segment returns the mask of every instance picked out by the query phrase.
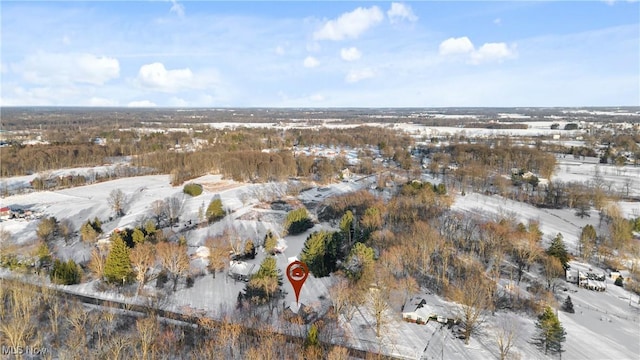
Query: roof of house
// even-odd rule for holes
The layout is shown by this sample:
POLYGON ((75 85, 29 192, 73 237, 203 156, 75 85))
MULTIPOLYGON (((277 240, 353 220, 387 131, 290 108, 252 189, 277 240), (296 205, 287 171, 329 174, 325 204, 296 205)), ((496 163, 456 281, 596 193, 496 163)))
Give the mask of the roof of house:
POLYGON ((229 272, 234 274, 241 275, 250 275, 252 271, 255 266, 255 264, 250 264, 246 262, 240 261, 231 261, 230 263, 229 272))
POLYGON ((425 298, 421 297, 414 297, 405 303, 403 311, 403 315, 406 316, 410 315, 417 316, 426 319, 434 315, 439 316, 448 316, 449 311, 442 307, 442 305, 428 302, 425 298))

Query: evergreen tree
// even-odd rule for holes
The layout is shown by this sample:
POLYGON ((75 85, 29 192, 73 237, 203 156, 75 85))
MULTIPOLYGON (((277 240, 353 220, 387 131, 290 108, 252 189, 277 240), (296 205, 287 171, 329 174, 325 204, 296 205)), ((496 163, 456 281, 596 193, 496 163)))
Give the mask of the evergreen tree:
POLYGON ((145 240, 145 235, 143 231, 139 228, 135 228, 132 234, 132 239, 135 245, 136 244, 140 244, 144 242, 145 240))
POLYGON ((284 225, 284 229, 287 234, 294 235, 299 234, 313 227, 313 223, 310 218, 306 208, 302 207, 291 211, 287 214, 284 225))
POLYGON ((310 347, 319 347, 320 343, 318 338, 319 332, 317 325, 315 323, 310 326, 310 327, 308 331, 307 336, 304 343, 305 348, 310 347))
POLYGON ((80 230, 81 237, 83 241, 92 242, 96 240, 99 234, 96 230, 92 227, 90 222, 86 222, 88 223, 83 224, 80 230))
POLYGON ((111 283, 123 284, 132 280, 133 276, 133 270, 130 261, 130 249, 119 235, 117 235, 112 237, 111 248, 105 262, 104 272, 105 280, 111 283))
POLYGON ((624 280, 622 276, 620 276, 622 275, 618 276, 614 282, 614 285, 621 287, 623 287, 623 282, 624 280))
POLYGON ((569 256, 564 243, 562 234, 558 233, 556 237, 552 241, 548 249, 547 250, 547 254, 550 256, 556 257, 561 263, 564 270, 568 269, 569 256))
POLYGON ((571 313, 575 313, 575 312, 572 301, 570 297, 571 296, 567 296, 561 308, 564 312, 571 313))
POLYGON ((274 256, 267 256, 262 262, 258 271, 252 275, 248 283, 245 288, 245 294, 246 298, 255 303, 265 303, 270 301, 275 298, 282 284, 282 275, 277 267, 276 260, 274 256))
POLYGON ((248 240, 245 245, 244 256, 245 258, 250 259, 254 259, 256 255, 256 250, 253 241, 249 240, 248 240))
POLYGON ((300 258, 301 261, 307 264, 310 272, 316 277, 322 277, 328 275, 328 274, 325 268, 325 262, 324 258, 326 249, 326 239, 330 235, 325 231, 319 231, 313 233, 306 239, 300 258))
POLYGON ((551 307, 547 306, 539 317, 536 323, 537 333, 533 340, 536 345, 541 349, 544 349, 545 355, 549 352, 554 353, 560 353, 563 351, 562 344, 566 339, 566 333, 559 320, 551 307))
POLYGON ((94 219, 92 223, 91 224, 98 233, 102 233, 101 222, 97 217, 94 217, 94 219))
POLYGON ((36 255, 38 258, 37 271, 38 269, 38 273, 42 267, 45 267, 51 265, 51 261, 52 259, 49 247, 46 242, 41 242, 36 251, 36 255))
POLYGON ((373 249, 361 243, 356 243, 349 255, 346 262, 345 267, 348 277, 355 280, 360 280, 363 276, 371 274, 375 259, 374 258, 375 254, 373 249))
POLYGON ((282 275, 277 267, 276 258, 272 256, 267 256, 262 262, 258 271, 253 277, 260 278, 268 278, 266 277, 277 279, 279 285, 282 285, 282 275))
POLYGON ((77 264, 71 259, 66 262, 61 261, 57 259, 54 262, 52 270, 50 276, 51 281, 57 284, 68 285, 77 284, 80 282, 81 276, 79 268, 77 264))
POLYGON ((354 216, 352 212, 349 209, 343 216, 340 222, 340 226, 339 226, 342 237, 346 240, 348 244, 351 244, 353 240, 354 234, 353 230, 354 216))

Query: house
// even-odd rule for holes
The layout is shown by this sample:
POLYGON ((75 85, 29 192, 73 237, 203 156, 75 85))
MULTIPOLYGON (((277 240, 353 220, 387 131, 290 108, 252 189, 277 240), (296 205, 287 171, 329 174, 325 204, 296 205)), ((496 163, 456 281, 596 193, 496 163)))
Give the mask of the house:
POLYGON ((427 324, 431 320, 435 320, 442 323, 447 323, 448 319, 443 316, 444 310, 438 311, 434 307, 429 305, 426 300, 420 297, 411 298, 405 305, 404 303, 402 315, 404 321, 421 324, 427 324))
POLYGON ((1 207, 0 210, 0 219, 5 220, 11 218, 12 212, 10 208, 11 207, 1 207))
POLYGON ((612 271, 610 274, 610 276, 611 280, 615 281, 617 278, 621 276, 621 273, 618 271, 612 271))
POLYGON ((208 247, 204 246, 200 246, 200 248, 199 246, 193 255, 192 254, 192 259, 195 258, 207 259, 210 255, 210 250, 208 247))
POLYGON ((230 264, 228 272, 228 276, 232 277, 233 279, 248 282, 250 277, 252 274, 256 264, 250 264, 246 262, 233 260, 230 264))
POLYGON ((577 284, 578 284, 579 276, 579 271, 575 270, 571 270, 569 269, 565 271, 565 280, 570 283, 577 284))

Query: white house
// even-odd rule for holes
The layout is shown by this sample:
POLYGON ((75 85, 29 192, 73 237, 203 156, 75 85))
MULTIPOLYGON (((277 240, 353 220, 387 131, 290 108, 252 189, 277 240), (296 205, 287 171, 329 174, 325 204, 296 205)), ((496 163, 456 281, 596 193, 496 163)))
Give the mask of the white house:
POLYGON ((245 281, 249 281, 250 276, 252 275, 255 264, 251 264, 246 262, 240 261, 234 261, 236 260, 230 262, 228 273, 229 276, 237 280, 245 281))

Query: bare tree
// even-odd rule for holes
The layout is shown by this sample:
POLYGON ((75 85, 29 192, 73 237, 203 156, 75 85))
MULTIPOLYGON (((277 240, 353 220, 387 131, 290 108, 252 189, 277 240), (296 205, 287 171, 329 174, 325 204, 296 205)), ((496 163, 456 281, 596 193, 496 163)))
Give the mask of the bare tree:
POLYGON ((58 227, 60 235, 64 238, 66 244, 69 240, 74 231, 73 226, 70 220, 68 219, 64 219, 59 222, 59 223, 58 227))
POLYGON ((151 203, 151 210, 154 217, 156 221, 156 226, 158 226, 159 227, 161 222, 163 218, 167 216, 168 211, 166 202, 162 200, 155 200, 155 201, 151 203))
POLYGON ((523 234, 512 242, 512 253, 518 269, 518 274, 517 283, 519 284, 526 268, 527 268, 543 254, 543 250, 539 243, 539 238, 534 232, 523 234))
POLYGON ((108 343, 109 353, 109 358, 116 360, 123 358, 122 354, 124 354, 126 349, 131 345, 131 340, 124 334, 116 333, 111 338, 108 343))
POLYGON ((332 302, 334 311, 337 314, 343 314, 347 320, 351 320, 356 308, 357 301, 356 299, 358 295, 351 287, 348 280, 342 279, 329 288, 330 298, 332 302))
POLYGON ((564 274, 564 270, 561 262, 557 257, 553 256, 546 256, 543 260, 543 275, 547 282, 547 287, 553 291, 555 290, 555 279, 559 278, 564 274))
POLYGON ((184 202, 184 197, 181 195, 175 195, 164 200, 167 205, 167 214, 169 221, 169 225, 173 225, 177 223, 181 214, 182 214, 184 202))
POLYGON ((119 189, 115 189, 111 191, 107 200, 109 205, 115 213, 116 217, 120 217, 124 215, 124 209, 126 197, 123 191, 119 189))
POLYGON ((471 270, 471 274, 469 274, 460 285, 453 290, 453 299, 459 304, 457 310, 463 322, 463 334, 465 338, 465 344, 469 344, 470 336, 482 322, 485 314, 491 307, 491 300, 490 281, 480 270, 471 270))
POLYGON ((158 320, 154 316, 140 319, 136 320, 136 327, 138 334, 138 338, 140 346, 141 356, 139 357, 143 360, 153 358, 154 343, 159 329, 158 320))
POLYGON ((389 308, 388 301, 389 297, 389 293, 387 288, 382 287, 370 288, 369 291, 368 298, 369 302, 369 311, 375 320, 375 328, 376 336, 380 338, 382 327, 386 324, 386 320, 385 314, 389 308))
POLYGON ((89 262, 88 267, 91 272, 95 277, 99 279, 103 278, 106 259, 108 252, 105 248, 97 247, 92 250, 91 257, 89 262))
POLYGON ((88 320, 88 313, 79 302, 71 305, 67 316, 67 320, 75 332, 79 334, 84 334, 86 324, 88 320))
POLYGON ((343 347, 339 346, 334 346, 329 352, 327 355, 327 360, 348 360, 350 357, 347 349, 343 347))
MULTIPOLYGON (((12 346, 14 349, 29 343, 35 332, 35 328, 31 318, 34 314, 36 303, 33 295, 25 289, 10 285, 8 289, 3 289, 3 291, 8 290, 0 306, 2 310, 2 320, 0 323, 0 339, 6 340, 7 345, 12 346)), ((6 287, 3 283, 1 287, 6 287)))
POLYGON ((207 239, 206 243, 210 250, 209 255, 209 269, 215 278, 216 272, 223 271, 229 266, 229 253, 231 250, 231 248, 225 241, 221 236, 211 238, 207 239))
POLYGON ((495 334, 495 339, 499 352, 499 360, 506 360, 508 357, 512 347, 517 340, 520 335, 517 320, 514 316, 508 316, 501 319, 498 323, 498 327, 495 334))
POLYGON ((57 234, 58 230, 58 223, 56 217, 45 218, 41 219, 37 226, 36 233, 39 238, 46 242, 50 240, 57 234))
POLYGON ((154 267, 156 260, 156 248, 151 242, 145 242, 136 245, 130 252, 130 260, 136 274, 136 280, 138 281, 138 285, 136 293, 138 295, 147 282, 152 279, 152 275, 150 272, 154 267))
POLYGON ((390 291, 391 286, 393 285, 395 280, 388 271, 381 266, 377 266, 375 270, 374 277, 375 287, 369 288, 367 296, 368 300, 368 309, 370 313, 374 318, 376 323, 376 336, 380 338, 382 328, 387 322, 386 313, 389 309, 390 291))
POLYGON ((178 281, 179 277, 188 274, 190 266, 190 261, 186 251, 186 246, 173 243, 162 242, 157 245, 157 255, 162 267, 170 273, 173 283, 173 291, 176 291, 178 281))
POLYGON ((61 302, 59 297, 55 295, 49 297, 48 306, 49 308, 48 315, 50 322, 51 327, 51 331, 55 337, 57 336, 59 327, 59 321, 62 315, 64 308, 61 302))

